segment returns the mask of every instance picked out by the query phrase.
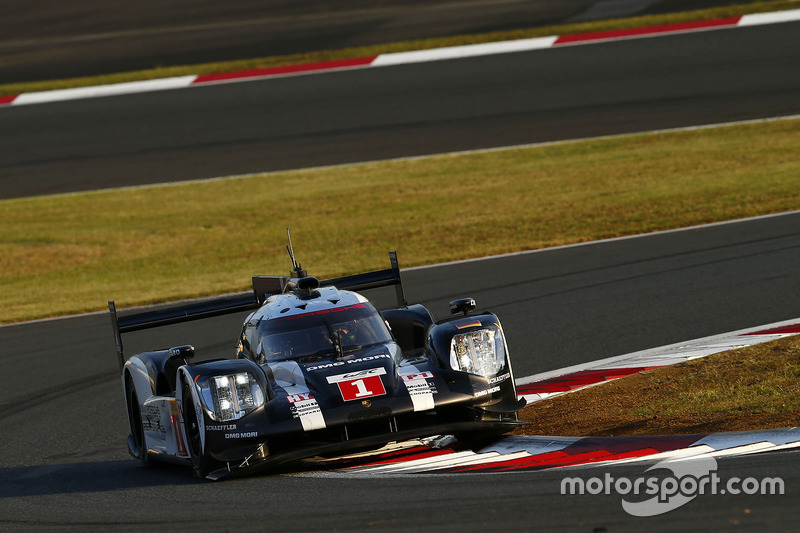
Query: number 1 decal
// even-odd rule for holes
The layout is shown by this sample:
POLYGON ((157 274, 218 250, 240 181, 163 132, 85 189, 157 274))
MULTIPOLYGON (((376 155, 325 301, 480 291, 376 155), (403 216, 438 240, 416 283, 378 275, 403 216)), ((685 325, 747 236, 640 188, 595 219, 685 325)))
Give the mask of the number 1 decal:
POLYGON ((346 401, 362 399, 377 396, 385 395, 387 393, 379 376, 370 376, 353 380, 337 382, 343 398, 346 401))
POLYGON ((373 395, 372 391, 367 390, 366 386, 363 379, 361 379, 351 382, 358 390, 356 394, 357 398, 373 395))
POLYGON ((385 368, 379 367, 377 368, 365 369, 327 377, 326 379, 329 384, 337 384, 344 401, 349 401, 384 395, 387 394, 380 376, 386 374, 385 368))

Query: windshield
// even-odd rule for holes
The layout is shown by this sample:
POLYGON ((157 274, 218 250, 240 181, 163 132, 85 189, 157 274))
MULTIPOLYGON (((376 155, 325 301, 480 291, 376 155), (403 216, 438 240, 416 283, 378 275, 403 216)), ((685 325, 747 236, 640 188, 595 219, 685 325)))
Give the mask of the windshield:
POLYGON ((340 346, 344 356, 348 351, 393 341, 383 319, 374 307, 366 302, 353 305, 266 320, 259 325, 258 334, 259 341, 256 350, 259 362, 272 362, 316 356, 336 355, 340 346))

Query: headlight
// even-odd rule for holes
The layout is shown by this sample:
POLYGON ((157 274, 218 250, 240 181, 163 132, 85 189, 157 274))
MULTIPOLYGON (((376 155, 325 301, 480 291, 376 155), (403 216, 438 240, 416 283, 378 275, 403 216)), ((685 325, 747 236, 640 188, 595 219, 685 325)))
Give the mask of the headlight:
POLYGON ((213 420, 222 422, 238 419, 264 404, 264 393, 256 380, 248 371, 236 374, 210 377, 198 381, 201 399, 208 414, 213 420))
POLYGON ((502 336, 499 332, 493 329, 482 329, 452 336, 450 350, 450 363, 452 369, 488 377, 496 375, 502 368, 505 362, 505 353, 502 336))

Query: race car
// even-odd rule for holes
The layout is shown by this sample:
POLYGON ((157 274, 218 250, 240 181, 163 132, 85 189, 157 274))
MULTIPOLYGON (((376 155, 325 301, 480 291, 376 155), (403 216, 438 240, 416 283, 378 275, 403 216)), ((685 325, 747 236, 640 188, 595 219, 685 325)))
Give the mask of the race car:
POLYGON ((466 297, 450 303, 451 316, 436 321, 425 306, 406 304, 396 252, 390 252, 390 269, 320 281, 303 270, 288 247, 293 269, 289 276, 253 276, 253 295, 223 297, 118 316, 114 301, 109 304, 131 434, 127 438, 129 453, 148 467, 161 460, 191 465, 195 476, 216 480, 257 473, 290 461, 335 455, 430 435, 454 435, 464 438, 501 434, 518 426, 517 412, 526 402, 517 396, 506 340, 499 319, 492 312, 475 312, 475 300, 466 297), (249 310, 231 358, 193 362, 196 350, 189 344, 144 352, 126 359, 123 352, 122 333, 249 310), (380 311, 358 291, 395 285, 398 307, 380 311))

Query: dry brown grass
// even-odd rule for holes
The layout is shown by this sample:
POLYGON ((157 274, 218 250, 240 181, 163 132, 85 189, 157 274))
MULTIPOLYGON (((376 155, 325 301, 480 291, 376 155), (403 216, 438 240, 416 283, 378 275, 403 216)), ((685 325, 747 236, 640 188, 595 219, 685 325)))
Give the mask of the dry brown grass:
POLYGON ((585 436, 657 435, 756 430, 800 426, 800 335, 778 340, 707 357, 668 367, 648 370, 593 387, 531 404, 520 413, 529 424, 517 430, 518 434, 585 436))

